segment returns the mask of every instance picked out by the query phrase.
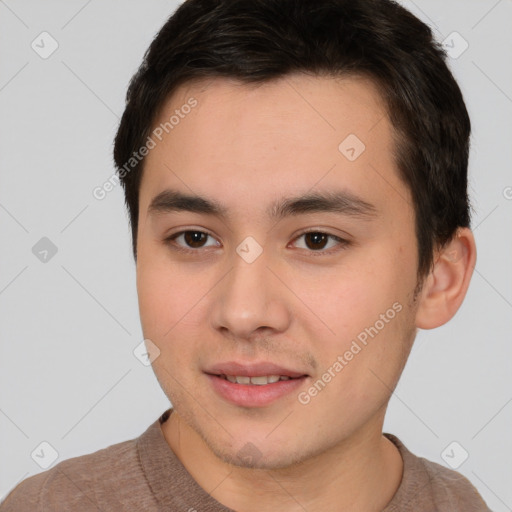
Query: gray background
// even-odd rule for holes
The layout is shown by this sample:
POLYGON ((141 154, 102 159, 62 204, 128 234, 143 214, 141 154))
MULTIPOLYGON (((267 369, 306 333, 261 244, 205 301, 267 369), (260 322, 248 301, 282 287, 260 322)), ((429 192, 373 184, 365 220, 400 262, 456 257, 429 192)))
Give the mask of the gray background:
MULTIPOLYGON (((51 449, 39 443, 47 441, 59 455, 53 464, 138 436, 170 405, 150 369, 132 354, 143 338, 139 321, 129 227, 121 187, 116 187, 102 202, 94 198, 91 191, 113 175, 112 142, 123 109, 126 86, 154 35, 178 4, 174 1, 69 0, 65 2, 0 0, 0 212, 2 251, 0 270, 0 498, 21 480, 44 469, 36 462, 52 455, 51 449), (56 255, 49 252, 44 263, 31 250, 45 236, 57 247, 56 255), (38 36, 45 30, 60 46, 45 60, 30 47, 33 41, 48 52, 51 42, 38 36)), ((405 370, 390 404, 384 430, 396 434, 413 453, 448 466, 443 452, 459 463, 464 449, 470 456, 456 469, 470 479, 494 511, 512 511, 512 269, 512 138, 512 2, 507 0, 403 1, 404 5, 435 29, 439 41, 447 38, 452 54, 459 54, 467 40, 468 49, 449 62, 464 92, 473 125, 470 179, 478 260, 467 298, 452 322, 436 330, 420 332, 405 370)))

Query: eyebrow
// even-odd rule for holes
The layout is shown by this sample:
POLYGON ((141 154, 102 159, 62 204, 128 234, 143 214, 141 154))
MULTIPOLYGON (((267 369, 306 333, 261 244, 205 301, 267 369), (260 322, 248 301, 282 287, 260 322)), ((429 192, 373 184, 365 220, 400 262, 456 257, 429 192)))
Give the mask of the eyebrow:
MULTIPOLYGON (((279 199, 266 208, 266 214, 270 219, 279 220, 289 216, 321 212, 334 212, 338 214, 369 220, 377 215, 377 210, 375 206, 365 201, 351 192, 341 190, 339 191, 328 191, 309 193, 303 195, 279 199)), ((231 218, 229 210, 224 206, 215 200, 195 195, 183 193, 177 190, 167 189, 158 194, 152 199, 147 211, 151 214, 169 213, 183 211, 214 216, 226 219, 231 218)))

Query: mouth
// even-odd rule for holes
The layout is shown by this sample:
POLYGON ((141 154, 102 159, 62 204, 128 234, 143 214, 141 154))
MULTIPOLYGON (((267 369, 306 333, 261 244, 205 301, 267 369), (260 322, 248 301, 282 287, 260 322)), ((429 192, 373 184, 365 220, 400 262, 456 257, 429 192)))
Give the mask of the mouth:
POLYGON ((231 361, 218 363, 204 370, 206 374, 216 375, 228 379, 230 382, 242 384, 265 384, 279 381, 307 376, 305 372, 290 369, 270 362, 244 363, 231 361), (267 382, 262 381, 266 378, 267 382), (253 378, 255 382, 251 382, 253 378))
POLYGON ((303 386, 310 376, 302 372, 288 369, 271 363, 243 364, 232 362, 217 364, 204 372, 217 396, 232 404, 244 407, 263 407, 289 395, 303 386))
POLYGON ((247 385, 254 385, 259 386, 271 384, 281 381, 295 380, 307 376, 305 375, 298 377, 291 377, 287 375, 272 375, 250 376, 239 376, 220 374, 219 375, 213 374, 213 376, 226 380, 234 384, 247 385))

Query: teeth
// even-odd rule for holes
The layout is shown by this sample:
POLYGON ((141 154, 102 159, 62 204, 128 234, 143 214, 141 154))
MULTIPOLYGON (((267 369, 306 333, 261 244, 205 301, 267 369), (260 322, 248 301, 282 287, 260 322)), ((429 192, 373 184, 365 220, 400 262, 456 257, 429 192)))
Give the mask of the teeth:
POLYGON ((291 378, 288 376, 281 376, 277 375, 261 376, 250 377, 246 376, 238 376, 222 375, 221 377, 226 379, 230 382, 235 383, 249 385, 247 384, 260 385, 264 385, 277 382, 280 380, 288 380, 291 378))
POLYGON ((276 382, 279 380, 279 376, 260 376, 256 377, 251 377, 250 380, 251 384, 260 385, 264 385, 272 382, 276 382))

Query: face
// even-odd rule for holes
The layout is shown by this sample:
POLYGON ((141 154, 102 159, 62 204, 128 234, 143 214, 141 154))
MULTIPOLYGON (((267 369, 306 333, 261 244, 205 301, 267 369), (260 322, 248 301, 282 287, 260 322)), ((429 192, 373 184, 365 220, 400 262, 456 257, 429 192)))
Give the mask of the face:
POLYGON ((400 375, 414 339, 416 306, 413 301, 418 263, 412 200, 408 188, 400 179, 392 156, 394 135, 375 85, 362 78, 335 79, 295 75, 254 87, 221 78, 180 87, 164 106, 154 128, 167 122, 167 129, 152 132, 155 144, 147 156, 141 185, 137 250, 137 285, 143 334, 161 351, 152 366, 175 411, 222 460, 243 466, 275 468, 305 460, 363 435, 380 434, 386 405, 400 375), (244 377, 280 374, 285 379, 261 385, 230 382, 219 374, 244 377), (180 198, 179 194, 204 198, 193 200, 180 198))

